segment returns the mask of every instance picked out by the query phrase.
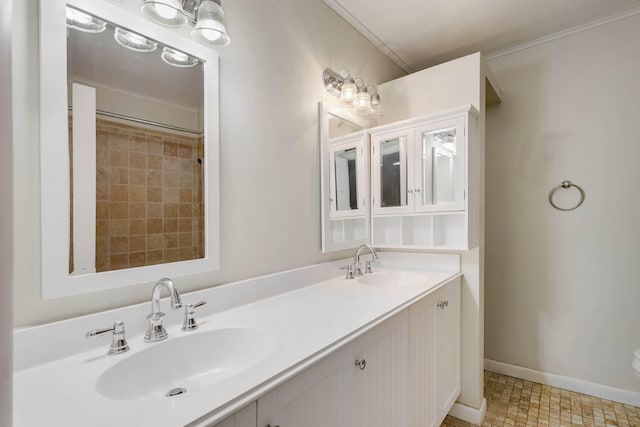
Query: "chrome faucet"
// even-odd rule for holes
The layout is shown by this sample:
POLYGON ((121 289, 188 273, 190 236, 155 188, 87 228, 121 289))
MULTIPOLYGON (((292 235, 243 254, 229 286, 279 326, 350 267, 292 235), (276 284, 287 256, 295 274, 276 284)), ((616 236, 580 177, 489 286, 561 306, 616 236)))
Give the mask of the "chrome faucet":
POLYGON ((162 288, 166 287, 170 294, 171 302, 171 309, 176 310, 182 307, 180 296, 173 282, 168 278, 163 278, 156 283, 152 291, 151 303, 152 305, 152 311, 147 317, 149 324, 148 329, 144 337, 144 341, 149 342, 156 342, 167 338, 168 334, 162 323, 162 319, 166 314, 160 311, 160 296, 162 288))
MULTIPOLYGON (((360 254, 363 249, 367 249, 371 252, 373 260, 377 260, 378 256, 374 248, 370 245, 366 244, 361 244, 357 249, 354 259, 355 271, 355 275, 362 276, 363 274, 362 268, 360 262, 360 254)), ((371 261, 367 261, 366 273, 372 273, 371 265, 371 261)))

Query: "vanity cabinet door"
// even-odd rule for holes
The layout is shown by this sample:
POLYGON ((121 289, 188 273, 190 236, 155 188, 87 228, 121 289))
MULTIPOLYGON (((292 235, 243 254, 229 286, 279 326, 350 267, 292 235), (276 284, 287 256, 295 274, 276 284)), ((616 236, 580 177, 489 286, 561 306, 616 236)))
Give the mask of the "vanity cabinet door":
POLYGON ((415 130, 414 165, 414 204, 416 212, 428 212, 464 210, 465 184, 465 139, 466 133, 464 116, 435 122, 419 126, 415 130))
POLYGON ((405 310, 359 338, 344 350, 344 425, 350 427, 407 427, 407 382, 409 323, 409 311, 405 310))
POLYGON ((413 178, 414 174, 413 147, 414 133, 413 129, 402 129, 395 131, 373 136, 372 160, 373 190, 372 198, 374 214, 393 214, 413 212, 413 178))
POLYGON ((460 299, 460 279, 456 279, 432 295, 435 299, 435 358, 436 370, 435 374, 436 394, 436 411, 439 422, 442 422, 460 394, 461 390, 461 362, 460 299))
POLYGON ((433 294, 417 302, 410 307, 409 383, 409 427, 436 427, 440 425, 453 405, 461 391, 460 372, 460 278, 451 281, 433 294))
POLYGON ((339 358, 339 354, 334 353, 275 389, 257 401, 258 405, 257 427, 324 427, 328 426, 347 427, 353 427, 343 423, 342 413, 343 395, 342 391, 343 371, 339 358))
POLYGON ((220 423, 216 424, 216 425, 212 427, 256 427, 256 414, 257 406, 255 402, 245 408, 232 416, 229 417, 220 423))

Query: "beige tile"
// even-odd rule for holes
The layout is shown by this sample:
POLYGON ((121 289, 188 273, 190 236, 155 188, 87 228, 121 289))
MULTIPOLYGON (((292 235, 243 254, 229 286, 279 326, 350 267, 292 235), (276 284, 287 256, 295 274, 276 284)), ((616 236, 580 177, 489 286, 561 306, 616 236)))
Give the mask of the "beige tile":
POLYGON ((179 217, 184 218, 191 218, 193 214, 192 209, 192 204, 190 203, 180 203, 179 206, 179 217))
POLYGON ((128 201, 129 187, 128 185, 111 185, 110 188, 110 197, 109 197, 111 201, 128 201))
POLYGON ((147 220, 145 219, 130 219, 129 222, 129 236, 146 234, 147 232, 147 220))
POLYGON ((176 218, 164 218, 163 223, 163 232, 166 233, 174 233, 178 231, 178 219, 176 218))
POLYGON ((129 184, 134 185, 146 185, 147 183, 147 175, 146 170, 142 169, 132 169, 130 170, 129 171, 129 184))
POLYGON ((130 152, 129 155, 129 164, 128 164, 130 168, 139 169, 146 169, 147 165, 147 161, 146 154, 143 152, 130 152))
POLYGON ((146 239, 147 239, 146 235, 138 235, 134 236, 130 236, 129 239, 129 251, 131 252, 135 252, 146 251, 146 239))
POLYGON ((147 224, 146 233, 149 234, 153 234, 162 233, 163 229, 163 220, 159 218, 157 219, 147 219, 146 224, 147 224))
POLYGON ((164 144, 164 149, 163 153, 165 157, 177 157, 179 148, 178 144, 171 142, 165 141, 164 144))
POLYGON ((128 184, 129 172, 127 168, 119 167, 110 167, 110 175, 109 184, 128 184))
POLYGON ((163 217, 166 218, 177 217, 178 215, 178 204, 174 203, 164 203, 163 206, 163 217))
POLYGON ((129 155, 128 151, 112 150, 110 152, 110 166, 115 167, 127 167, 129 163, 129 155))
POLYGON ((112 254, 125 253, 129 251, 129 237, 123 236, 119 236, 115 237, 110 237, 110 250, 112 254))
POLYGON ((142 202, 146 201, 147 197, 147 187, 143 185, 129 185, 129 200, 136 202, 142 202))
POLYGON ((178 237, 177 233, 164 233, 164 248, 167 249, 177 248, 178 246, 178 237))
POLYGON ((132 202, 133 203, 129 203, 129 217, 132 218, 145 218, 146 216, 146 203, 132 202))
POLYGON ((146 252, 142 251, 144 252, 134 252, 129 254, 129 267, 138 267, 147 265, 146 258, 146 252))
POLYGON ((163 200, 163 188, 161 187, 147 187, 147 201, 150 202, 162 202, 163 200))
POLYGON ((161 170, 162 168, 163 163, 162 159, 162 155, 152 154, 147 154, 147 169, 154 170, 161 170))
POLYGON ((164 239, 163 234, 149 234, 147 237, 147 248, 149 251, 158 250, 162 250, 164 245, 164 239))
POLYGON ((163 185, 163 175, 161 171, 155 170, 147 170, 147 185, 153 187, 162 187, 163 185))

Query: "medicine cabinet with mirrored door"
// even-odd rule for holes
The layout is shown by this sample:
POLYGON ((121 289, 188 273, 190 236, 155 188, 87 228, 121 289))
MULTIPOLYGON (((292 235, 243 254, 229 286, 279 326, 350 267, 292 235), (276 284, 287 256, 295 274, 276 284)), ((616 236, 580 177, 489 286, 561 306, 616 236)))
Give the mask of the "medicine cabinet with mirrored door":
POLYGON ((478 159, 475 135, 477 112, 472 106, 442 113, 394 123, 370 129, 372 152, 372 242, 375 247, 430 249, 465 250, 472 248, 477 244, 476 194, 469 194, 469 186, 478 183, 478 159))
POLYGON ((368 183, 369 146, 366 130, 367 122, 363 119, 339 108, 327 108, 320 102, 319 107, 319 146, 321 162, 322 248, 324 252, 353 248, 365 243, 370 243, 368 183))

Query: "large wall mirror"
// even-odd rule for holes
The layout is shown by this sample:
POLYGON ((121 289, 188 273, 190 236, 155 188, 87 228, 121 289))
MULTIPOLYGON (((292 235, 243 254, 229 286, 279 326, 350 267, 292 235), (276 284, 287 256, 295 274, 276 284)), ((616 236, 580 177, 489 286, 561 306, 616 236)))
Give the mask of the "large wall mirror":
POLYGON ((218 61, 215 52, 174 31, 159 26, 110 2, 90 0, 40 0, 40 11, 42 246, 42 294, 46 299, 153 281, 164 276, 176 277, 219 269, 218 178, 218 61))
POLYGON ((352 248, 370 242, 369 205, 369 143, 366 129, 368 122, 360 117, 338 108, 327 108, 321 101, 318 108, 319 150, 321 164, 322 248, 323 252, 327 252, 352 248))

